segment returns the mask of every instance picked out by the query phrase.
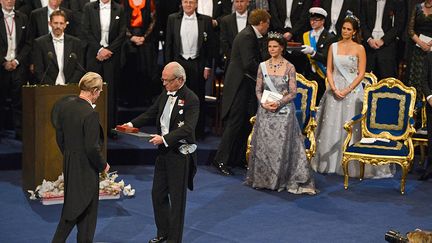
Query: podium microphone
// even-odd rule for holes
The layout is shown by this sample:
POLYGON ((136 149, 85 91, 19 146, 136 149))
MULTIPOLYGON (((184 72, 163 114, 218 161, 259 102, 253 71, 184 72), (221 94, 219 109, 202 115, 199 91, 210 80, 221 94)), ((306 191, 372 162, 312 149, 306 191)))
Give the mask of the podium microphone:
POLYGON ((71 58, 75 60, 81 70, 85 73, 87 73, 87 70, 82 66, 78 60, 76 53, 72 52, 69 56, 69 58, 71 58))
POLYGON ((45 71, 44 72, 44 73, 41 80, 40 81, 41 84, 43 84, 43 82, 45 79, 48 71, 52 64, 53 58, 54 60, 54 56, 53 52, 49 51, 48 53, 47 51, 47 55, 48 57, 49 63, 45 71))

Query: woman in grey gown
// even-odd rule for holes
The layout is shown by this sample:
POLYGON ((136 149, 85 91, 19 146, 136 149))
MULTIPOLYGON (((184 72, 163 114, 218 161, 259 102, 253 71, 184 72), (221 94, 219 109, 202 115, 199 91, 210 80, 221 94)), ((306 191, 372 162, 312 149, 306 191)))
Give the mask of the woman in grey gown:
MULTIPOLYGON (((312 168, 321 173, 335 173, 343 175, 342 162, 342 147, 347 134, 343 127, 346 122, 350 120, 356 115, 361 113, 364 93, 361 83, 365 73, 366 61, 366 55, 364 47, 360 43, 359 22, 358 18, 352 15, 348 15, 344 20, 341 33, 343 39, 330 45, 327 66, 327 73, 328 87, 320 101, 319 110, 317 114, 317 151, 315 156, 312 160, 312 168)), ((371 177, 376 178, 391 177, 392 173, 388 165, 374 167, 366 164, 364 177, 371 177)), ((360 168, 356 162, 350 162, 348 167, 350 176, 358 177, 360 168)), ((361 138, 361 132, 359 124, 355 125, 353 131, 352 142, 358 142, 361 138)))
POLYGON ((285 46, 285 42, 281 34, 277 33, 269 33, 268 44, 268 50, 271 58, 260 64, 258 71, 256 86, 256 95, 261 104, 257 111, 256 122, 254 126, 254 131, 251 143, 252 147, 245 184, 257 189, 263 188, 280 191, 286 190, 291 193, 300 194, 304 193, 311 194, 316 193, 311 167, 306 157, 303 137, 297 120, 295 114, 295 107, 293 101, 296 95, 296 72, 294 66, 281 56, 285 46), (274 98, 264 98, 269 91, 273 94, 274 98))

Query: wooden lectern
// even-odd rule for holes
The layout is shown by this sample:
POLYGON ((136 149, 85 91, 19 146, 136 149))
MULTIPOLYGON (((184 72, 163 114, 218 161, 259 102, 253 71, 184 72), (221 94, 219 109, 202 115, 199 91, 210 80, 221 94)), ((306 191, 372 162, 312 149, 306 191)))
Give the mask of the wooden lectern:
MULTIPOLYGON (((43 179, 55 181, 62 172, 63 161, 63 157, 57 145, 56 141, 55 130, 51 122, 51 112, 54 105, 59 99, 65 96, 79 94, 79 89, 77 84, 70 84, 62 86, 36 85, 26 85, 22 87, 23 117, 23 137, 22 170, 22 185, 24 190, 34 190, 36 186, 42 184, 43 179)), ((106 138, 107 130, 107 89, 106 84, 104 84, 103 91, 98 99, 96 105, 96 109, 99 113, 101 122, 106 138)), ((105 138, 104 153, 106 157, 106 140, 105 138)))

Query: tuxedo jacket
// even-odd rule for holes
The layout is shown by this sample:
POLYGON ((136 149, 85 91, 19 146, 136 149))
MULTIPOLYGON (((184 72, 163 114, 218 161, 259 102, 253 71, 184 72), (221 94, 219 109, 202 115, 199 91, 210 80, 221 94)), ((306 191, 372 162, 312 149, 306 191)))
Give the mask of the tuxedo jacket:
POLYGON ((56 140, 59 148, 63 155, 63 165, 65 197, 62 213, 62 217, 68 220, 76 219, 87 207, 96 194, 99 192, 99 172, 102 172, 106 166, 106 161, 103 155, 103 146, 104 142, 103 131, 99 121, 99 115, 86 100, 81 99, 77 96, 68 96, 56 102, 53 110, 59 111, 53 114, 53 120, 57 121, 55 125, 56 133, 56 140))
POLYGON ((28 17, 33 9, 31 3, 26 0, 16 0, 15 3, 15 10, 17 10, 24 14, 28 17))
MULTIPOLYGON (((99 1, 89 3, 84 6, 82 21, 82 39, 87 47, 86 61, 88 65, 96 66, 95 62, 97 62, 96 56, 100 48, 103 48, 100 44, 101 36, 100 13, 99 1)), ((114 53, 114 56, 120 57, 120 53, 121 47, 125 39, 126 27, 126 20, 123 6, 112 1, 111 2, 111 15, 109 31, 108 49, 114 53)))
MULTIPOLYGON (((51 34, 48 34, 38 38, 34 42, 32 55, 33 59, 33 63, 35 66, 35 75, 39 83, 44 84, 54 85, 59 72, 57 58, 51 34), (54 53, 51 59, 48 54, 50 52, 54 53), (46 72, 45 79, 44 76, 45 71, 46 72)), ((82 47, 79 39, 75 37, 65 34, 64 37, 64 64, 63 71, 66 83, 78 83, 84 73, 80 66, 79 68, 78 61, 82 66, 83 60, 82 47), (71 54, 75 52, 76 58, 71 57, 71 54)))
MULTIPOLYGON (((202 67, 212 67, 212 60, 214 51, 214 35, 213 31, 211 18, 209 16, 196 13, 197 20, 198 24, 198 57, 202 67)), ((184 12, 180 12, 178 13, 174 13, 168 16, 166 35, 165 48, 165 59, 166 63, 177 60, 182 57, 180 55, 182 46, 180 34, 181 24, 184 12)))
MULTIPOLYGON (((401 0, 387 0, 384 7, 382 22, 382 28, 384 32, 384 36, 381 38, 384 42, 384 46, 394 43, 401 34, 403 30, 404 26, 405 13, 404 4, 401 0)), ((367 42, 366 41, 370 38, 372 38, 372 32, 375 25, 377 4, 377 0, 363 0, 361 8, 361 28, 363 36, 363 41, 367 42)), ((366 42, 364 46, 369 46, 366 42)))
POLYGON ((227 59, 228 61, 230 58, 231 52, 234 39, 239 32, 238 29, 236 19, 236 14, 235 12, 231 14, 226 16, 225 16, 221 19, 220 26, 220 43, 221 53, 223 53, 227 59))
POLYGON ((282 33, 288 32, 292 33, 297 41, 306 30, 310 27, 308 22, 309 16, 308 12, 312 5, 312 0, 293 0, 292 5, 290 18, 291 20, 292 28, 285 28, 285 21, 287 14, 286 0, 273 0, 270 5, 270 13, 272 17, 270 22, 273 30, 282 33))
MULTIPOLYGON (((27 29, 27 16, 19 11, 15 11, 15 15, 14 19, 15 23, 15 35, 16 51, 16 55, 15 60, 16 58, 21 66, 25 66, 28 60, 28 55, 30 51, 30 47, 26 45, 26 40, 25 38, 27 29)), ((1 60, 0 64, 7 60, 3 59, 6 56, 8 48, 8 37, 4 19, 3 11, 0 10, 0 56, 1 60)))
MULTIPOLYGON (((347 14, 346 14, 348 10, 352 12, 356 17, 360 18, 360 0, 343 0, 343 4, 336 23, 336 30, 339 37, 340 35, 343 21, 345 18, 347 14)), ((321 0, 320 6, 327 12, 327 16, 325 20, 325 27, 328 31, 329 30, 331 25, 331 11, 332 1, 335 1, 340 2, 340 0, 321 0)))
MULTIPOLYGON (((49 33, 48 22, 48 7, 42 7, 44 8, 39 8, 32 11, 30 15, 29 22, 29 27, 27 35, 27 42, 31 45, 35 39, 41 36, 45 35, 49 33)), ((65 33, 71 35, 76 36, 75 29, 75 23, 72 11, 66 8, 60 7, 60 10, 62 10, 66 13, 67 17, 68 24, 65 30, 65 33)))
POLYGON ((230 14, 232 11, 232 4, 230 0, 212 0, 213 4, 212 18, 217 20, 218 23, 220 23, 221 19, 225 16, 230 14))
MULTIPOLYGON (((170 122, 169 133, 163 136, 168 146, 166 148, 164 144, 158 146, 159 154, 164 154, 171 151, 178 153, 178 147, 184 143, 179 142, 182 140, 189 144, 195 144, 195 129, 199 115, 199 98, 185 85, 176 92, 177 98, 171 113, 170 122)), ((134 127, 139 127, 156 122, 158 134, 161 134, 160 118, 162 115, 168 96, 164 90, 154 103, 148 110, 131 121, 134 127)), ((188 188, 193 191, 193 178, 196 172, 196 151, 192 155, 193 159, 191 162, 189 174, 188 188)), ((179 173, 183 173, 181 170, 179 173)))
POLYGON ((222 113, 221 115, 222 119, 229 113, 232 103, 242 82, 251 82, 255 83, 259 64, 266 59, 265 52, 261 42, 257 38, 252 26, 248 25, 245 29, 238 33, 233 42, 230 62, 225 74, 223 95, 222 100, 222 113))

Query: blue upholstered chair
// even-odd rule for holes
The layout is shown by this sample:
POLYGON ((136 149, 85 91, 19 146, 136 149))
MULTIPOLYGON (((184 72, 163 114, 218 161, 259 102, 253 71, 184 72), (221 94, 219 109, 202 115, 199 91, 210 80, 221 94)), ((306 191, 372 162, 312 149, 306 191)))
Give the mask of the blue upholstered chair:
POLYGON ((377 77, 371 72, 366 72, 363 79, 361 83, 363 87, 364 88, 369 85, 376 84, 377 82, 377 77))
POLYGON ((316 150, 315 129, 317 124, 316 123, 315 115, 316 113, 316 105, 315 103, 317 94, 318 86, 317 81, 309 81, 302 75, 298 73, 296 74, 297 86, 297 95, 294 101, 296 109, 296 115, 299 122, 300 127, 305 135, 305 140, 306 154, 308 161, 315 155, 316 150))
POLYGON ((365 164, 380 165, 392 163, 399 164, 402 168, 402 177, 401 181, 400 192, 404 195, 405 189, 406 176, 412 164, 414 152, 412 136, 415 132, 413 114, 415 105, 416 93, 415 88, 406 86, 399 80, 392 78, 386 78, 376 84, 370 85, 365 88, 363 108, 362 113, 352 118, 352 120, 347 122, 344 127, 348 134, 343 146, 343 157, 342 164, 344 172, 344 186, 347 190, 349 177, 348 170, 348 163, 352 160, 357 160, 360 164, 360 179, 363 180, 365 164), (350 145, 352 135, 353 123, 361 122, 362 141, 350 145), (366 143, 365 138, 371 138, 366 143))
MULTIPOLYGON (((315 102, 317 94, 318 86, 316 81, 310 81, 306 79, 303 75, 296 73, 297 87, 297 95, 294 101, 296 109, 296 115, 299 122, 300 127, 302 130, 305 137, 306 156, 309 161, 314 155, 316 151, 316 144, 314 130, 315 132, 316 124, 315 116, 316 110, 316 106, 315 102)), ((252 148, 251 145, 251 139, 254 131, 252 130, 248 138, 246 155, 246 159, 248 160, 252 148)), ((253 116, 250 120, 250 124, 254 125, 257 116, 253 116)))

